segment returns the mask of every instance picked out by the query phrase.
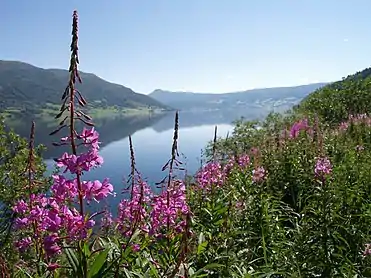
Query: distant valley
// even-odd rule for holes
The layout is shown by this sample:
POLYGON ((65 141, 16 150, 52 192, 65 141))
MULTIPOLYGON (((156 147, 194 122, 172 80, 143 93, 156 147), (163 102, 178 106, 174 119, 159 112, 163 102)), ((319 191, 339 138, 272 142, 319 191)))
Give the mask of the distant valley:
POLYGON ((269 110, 269 111, 287 109, 299 103, 304 98, 311 93, 328 84, 326 83, 317 83, 313 84, 290 87, 285 87, 269 88, 246 90, 247 91, 220 94, 206 93, 178 92, 165 91, 158 89, 152 92, 149 96, 164 104, 177 109, 189 111, 208 110, 218 110, 235 108, 239 109, 248 107, 256 109, 269 110))

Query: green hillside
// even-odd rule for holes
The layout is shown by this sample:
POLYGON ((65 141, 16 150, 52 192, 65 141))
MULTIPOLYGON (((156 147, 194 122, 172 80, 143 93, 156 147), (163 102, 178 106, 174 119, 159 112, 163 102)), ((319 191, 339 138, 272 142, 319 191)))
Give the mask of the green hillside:
MULTIPOLYGON (((6 61, 0 60, 0 112, 17 112, 21 111, 27 114, 33 114, 47 111, 54 108, 55 103, 59 105, 62 93, 67 85, 68 77, 68 71, 60 69, 42 69, 26 63, 14 61, 6 61)), ((93 74, 80 72, 83 84, 78 84, 77 88, 82 92, 89 103, 89 107, 98 110, 121 109, 136 110, 152 108, 167 109, 168 107, 157 101, 145 95, 137 93, 130 89, 121 85, 111 83, 104 80, 93 74)))
POLYGON ((371 68, 368 68, 347 77, 340 81, 335 82, 317 90, 313 93, 307 96, 299 105, 296 109, 297 112, 303 112, 316 114, 329 124, 336 124, 347 118, 349 114, 369 113, 371 109, 370 107, 371 101, 371 68))

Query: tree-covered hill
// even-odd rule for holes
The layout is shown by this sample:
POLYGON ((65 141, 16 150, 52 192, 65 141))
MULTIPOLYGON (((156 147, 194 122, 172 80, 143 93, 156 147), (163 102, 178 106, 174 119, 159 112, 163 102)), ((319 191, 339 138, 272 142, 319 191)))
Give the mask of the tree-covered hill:
POLYGON ((348 118, 348 114, 354 114, 369 113, 371 110, 371 68, 368 68, 356 73, 348 76, 342 80, 332 83, 317 90, 313 93, 307 96, 299 105, 296 109, 296 111, 301 112, 317 114, 318 116, 322 117, 325 122, 332 124, 336 124, 348 118))
MULTIPOLYGON (((18 110, 34 112, 47 108, 49 104, 59 104, 63 92, 67 84, 69 74, 67 70, 57 69, 42 69, 26 63, 15 61, 6 61, 0 60, 0 111, 11 110, 18 110)), ((148 107, 165 109, 168 107, 150 97, 142 94, 136 93, 129 88, 108 82, 93 74, 81 72, 82 84, 78 84, 77 88, 81 90, 91 106, 97 108, 103 108, 114 107, 134 109, 139 108, 148 108, 148 107)))

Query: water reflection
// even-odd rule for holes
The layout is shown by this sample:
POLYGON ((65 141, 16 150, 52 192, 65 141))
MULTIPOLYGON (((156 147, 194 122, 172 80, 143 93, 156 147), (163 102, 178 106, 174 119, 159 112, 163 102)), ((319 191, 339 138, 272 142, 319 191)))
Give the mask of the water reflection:
MULTIPOLYGON (((106 118, 100 118, 94 119, 95 128, 97 129, 100 135, 101 146, 102 148, 112 142, 125 138, 139 130, 143 129, 154 124, 167 115, 163 113, 159 114, 130 115, 132 116, 121 116, 106 118)), ((52 145, 52 142, 58 142, 59 138, 67 135, 68 131, 66 130, 62 130, 55 135, 51 136, 49 135, 58 125, 58 120, 53 121, 40 118, 36 118, 36 134, 35 138, 36 144, 44 144, 47 148, 43 155, 44 159, 50 159, 58 157, 64 152, 66 151, 66 147, 56 147, 52 145)), ((31 123, 30 119, 24 119, 21 118, 14 120, 9 124, 11 128, 13 128, 15 132, 25 138, 28 138, 30 130, 31 123)), ((81 124, 77 123, 77 130, 81 130, 81 124)))
MULTIPOLYGON (((121 191, 127 186, 124 182, 130 172, 130 156, 128 136, 132 135, 137 166, 142 175, 156 191, 155 184, 163 179, 166 173, 161 171, 162 167, 170 158, 174 123, 174 113, 110 118, 95 120, 96 128, 100 134, 101 148, 100 153, 104 159, 104 165, 84 175, 84 179, 101 180, 109 178, 119 196, 108 198, 106 202, 98 205, 100 207, 109 205, 115 207, 123 196, 120 196, 121 191)), ((248 119, 263 118, 268 112, 250 109, 237 111, 233 110, 202 112, 196 113, 180 112, 179 119, 179 151, 181 155, 180 159, 184 164, 185 171, 179 174, 181 179, 186 174, 194 174, 200 166, 201 151, 213 137, 215 124, 218 126, 218 136, 224 137, 233 130, 232 122, 241 117, 248 119)), ((66 149, 62 147, 55 147, 51 145, 52 140, 57 141, 59 137, 64 136, 67 131, 63 131, 55 136, 49 136, 50 132, 55 128, 56 124, 37 119, 36 137, 37 143, 42 143, 48 147, 44 155, 50 172, 54 169, 55 164, 52 159, 61 155, 66 149)), ((12 125, 16 133, 28 138, 30 123, 24 120, 12 125)), ((96 208, 97 204, 92 204, 96 208)))
MULTIPOLYGON (((101 154, 105 160, 105 164, 90 175, 95 178, 106 176, 113 178, 129 170, 129 153, 127 136, 132 135, 139 169, 152 181, 161 180, 161 173, 156 175, 170 156, 174 123, 174 112, 159 114, 150 114, 99 119, 95 119, 95 125, 100 135, 101 147, 101 154)), ((179 112, 179 149, 182 154, 187 170, 192 173, 199 167, 201 151, 212 138, 214 126, 218 124, 218 136, 224 136, 233 129, 232 122, 242 117, 246 119, 264 118, 269 112, 256 108, 201 112, 179 112)), ((60 156, 69 147, 58 147, 52 146, 52 142, 67 134, 67 129, 53 136, 49 136, 50 132, 54 130, 58 123, 41 119, 36 119, 36 143, 44 144, 48 149, 42 154, 51 168, 53 164, 52 159, 60 156)), ((17 133, 26 138, 28 137, 30 125, 29 119, 20 119, 13 122, 11 126, 17 133)))

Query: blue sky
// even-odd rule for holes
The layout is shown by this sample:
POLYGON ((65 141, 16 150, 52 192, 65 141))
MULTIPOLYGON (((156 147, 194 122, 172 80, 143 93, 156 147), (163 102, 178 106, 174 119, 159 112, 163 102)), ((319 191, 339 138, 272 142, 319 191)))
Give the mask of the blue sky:
POLYGON ((74 0, 53 1, 49 0, 2 0, 0 6, 0 59, 24 61, 41 67, 68 68, 71 21, 71 15, 74 9, 78 9, 80 20, 80 46, 81 70, 94 73, 109 81, 125 85, 138 92, 147 94, 157 88, 173 90, 220 93, 262 87, 289 86, 324 81, 333 81, 370 66, 371 47, 370 18, 371 0, 152 0, 74 0))

